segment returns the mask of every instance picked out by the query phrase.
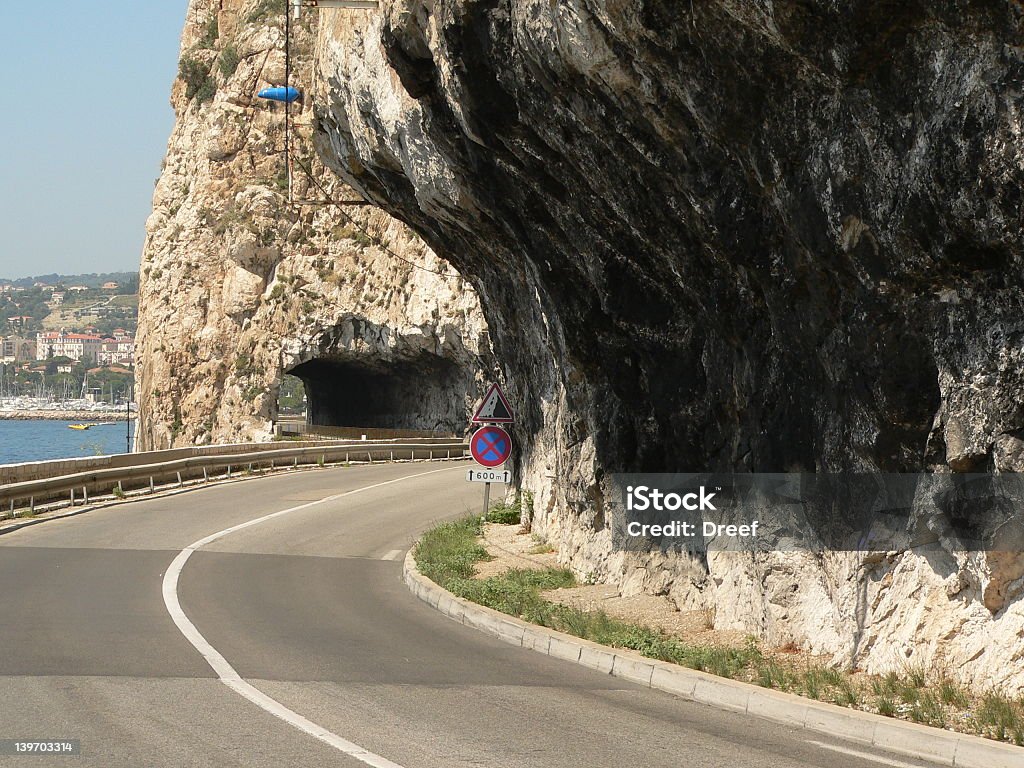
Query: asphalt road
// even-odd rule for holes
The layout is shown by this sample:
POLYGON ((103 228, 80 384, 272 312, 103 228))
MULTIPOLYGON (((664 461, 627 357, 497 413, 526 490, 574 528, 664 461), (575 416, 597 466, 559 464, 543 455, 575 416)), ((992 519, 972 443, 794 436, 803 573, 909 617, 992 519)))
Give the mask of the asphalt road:
POLYGON ((379 483, 404 479, 292 512, 232 533, 195 551, 184 565, 175 589, 183 611, 213 649, 259 692, 335 735, 405 768, 449 768, 465 766, 580 768, 663 767, 767 768, 912 766, 925 764, 747 716, 719 711, 499 642, 443 617, 413 597, 401 581, 401 559, 417 535, 435 522, 476 509, 482 490, 464 481, 465 464, 404 464, 335 469, 271 476, 103 509, 0 536, 0 739, 80 739, 81 757, 0 757, 0 766, 128 766, 363 767, 365 763, 309 735, 247 700, 223 683, 170 617, 161 589, 165 574, 180 551, 206 536, 269 514, 379 483))

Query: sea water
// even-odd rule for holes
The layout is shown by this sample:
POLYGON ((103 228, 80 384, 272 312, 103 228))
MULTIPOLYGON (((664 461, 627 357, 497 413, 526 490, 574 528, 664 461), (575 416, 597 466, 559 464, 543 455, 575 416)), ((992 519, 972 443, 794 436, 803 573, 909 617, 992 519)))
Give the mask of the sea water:
MULTIPOLYGON (((0 420, 0 464, 40 461, 74 457, 108 455, 127 452, 128 423, 124 421, 105 423, 86 430, 73 430, 67 425, 81 422, 48 420, 0 420)), ((134 434, 134 422, 131 427, 134 434)))

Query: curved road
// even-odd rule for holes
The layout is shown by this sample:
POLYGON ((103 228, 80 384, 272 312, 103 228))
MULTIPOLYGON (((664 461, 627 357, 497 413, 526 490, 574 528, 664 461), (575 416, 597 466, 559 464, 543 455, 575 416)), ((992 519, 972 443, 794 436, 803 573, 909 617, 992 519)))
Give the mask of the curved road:
POLYGON ((755 718, 719 711, 508 645, 454 623, 412 597, 401 580, 401 559, 417 535, 436 521, 476 509, 482 490, 464 481, 465 464, 404 464, 335 469, 272 476, 110 507, 0 535, 0 739, 79 739, 81 757, 0 757, 0 766, 128 766, 363 767, 376 756, 405 768, 472 766, 579 768, 661 767, 802 768, 913 766, 925 764, 755 718), (238 675, 262 695, 370 754, 354 758, 260 708, 223 683, 171 618, 161 593, 165 575, 181 551, 204 537, 278 511, 301 508, 223 536, 190 554, 173 589, 189 622, 238 675))

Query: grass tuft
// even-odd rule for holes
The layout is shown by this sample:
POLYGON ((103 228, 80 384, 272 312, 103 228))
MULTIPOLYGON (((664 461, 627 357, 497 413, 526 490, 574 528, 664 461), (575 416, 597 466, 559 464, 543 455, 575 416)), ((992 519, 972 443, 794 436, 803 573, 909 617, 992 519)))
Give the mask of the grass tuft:
POLYGON ((1009 740, 1018 745, 1024 745, 1024 702, 1013 700, 997 692, 990 692, 983 697, 975 716, 981 732, 999 740, 1009 740))
POLYGON ((456 522, 446 523, 429 531, 419 542, 415 551, 415 558, 422 573, 427 577, 446 589, 458 593, 454 588, 456 580, 470 580, 475 572, 474 565, 477 562, 490 559, 486 549, 478 543, 477 539, 481 532, 481 524, 477 518, 467 518, 456 522))
POLYGON ((969 699, 965 691, 954 682, 945 677, 940 680, 938 687, 939 697, 942 703, 962 709, 966 709, 969 705, 969 699))
POLYGON ((519 524, 521 516, 520 508, 516 505, 503 503, 499 503, 491 507, 486 516, 486 521, 490 523, 509 525, 519 524))

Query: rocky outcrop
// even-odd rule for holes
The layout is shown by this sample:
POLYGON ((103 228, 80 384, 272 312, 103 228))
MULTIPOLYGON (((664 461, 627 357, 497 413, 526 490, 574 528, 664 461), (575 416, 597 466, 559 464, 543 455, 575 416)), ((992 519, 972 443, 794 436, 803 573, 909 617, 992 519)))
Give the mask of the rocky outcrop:
MULTIPOLYGON (((156 190, 142 264, 139 357, 141 446, 149 448, 269 438, 276 414, 277 390, 285 371, 305 379, 314 421, 333 424, 461 431, 489 354, 485 325, 476 297, 454 270, 430 251, 418 236, 377 208, 287 203, 283 105, 255 98, 260 88, 285 82, 283 2, 192 0, 182 39, 181 73, 171 94, 177 120, 156 190), (356 404, 361 420, 343 422, 356 404)), ((310 106, 293 106, 296 200, 360 200, 320 165, 309 143, 310 106)), ((312 15, 293 29, 294 82, 303 85, 311 79, 312 15)))
POLYGON ((988 556, 947 547, 933 553, 712 554, 703 562, 673 556, 631 559, 611 551, 604 496, 607 473, 626 471, 1019 471, 1024 469, 1024 293, 1022 289, 1022 7, 1014 1, 869 3, 632 0, 382 0, 379 13, 324 11, 318 45, 317 144, 325 161, 359 192, 411 226, 470 281, 479 295, 519 414, 517 474, 534 496, 533 525, 560 541, 562 557, 578 571, 638 589, 669 593, 681 604, 717 603, 719 623, 806 646, 875 670, 907 663, 945 664, 973 682, 1024 690, 1024 606, 1019 555, 988 556))

